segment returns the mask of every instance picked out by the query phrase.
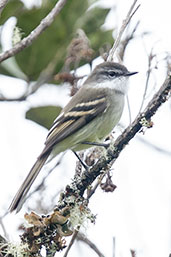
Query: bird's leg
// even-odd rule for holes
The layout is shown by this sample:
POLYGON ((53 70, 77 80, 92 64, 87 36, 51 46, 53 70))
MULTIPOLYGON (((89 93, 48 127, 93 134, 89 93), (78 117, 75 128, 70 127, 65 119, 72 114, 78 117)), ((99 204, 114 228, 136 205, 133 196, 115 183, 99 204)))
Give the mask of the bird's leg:
MULTIPOLYGON (((98 146, 103 147, 107 150, 110 146, 110 143, 105 143, 93 142, 85 141, 80 143, 85 144, 93 146, 98 146)), ((80 157, 76 152, 72 150, 74 154, 75 154, 77 158, 80 162, 87 172, 88 175, 89 170, 89 166, 87 166, 87 165, 80 157)))
POLYGON ((86 164, 75 151, 72 150, 75 155, 78 159, 87 172, 89 171, 89 168, 86 164))

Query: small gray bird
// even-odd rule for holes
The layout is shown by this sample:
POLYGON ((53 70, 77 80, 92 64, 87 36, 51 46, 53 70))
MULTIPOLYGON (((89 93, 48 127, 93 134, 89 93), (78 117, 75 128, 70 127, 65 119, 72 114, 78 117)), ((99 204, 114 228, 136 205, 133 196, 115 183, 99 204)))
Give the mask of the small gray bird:
POLYGON ((96 67, 76 94, 71 99, 61 112, 54 122, 47 136, 44 149, 38 157, 36 161, 14 198, 10 206, 9 210, 18 212, 21 208, 24 202, 26 195, 37 176, 49 157, 49 159, 53 158, 60 153, 68 149, 75 151, 79 151, 91 147, 95 143, 102 142, 104 139, 112 130, 119 121, 123 111, 124 105, 124 98, 127 92, 128 78, 138 72, 129 72, 126 67, 120 64, 112 62, 104 62, 96 67))

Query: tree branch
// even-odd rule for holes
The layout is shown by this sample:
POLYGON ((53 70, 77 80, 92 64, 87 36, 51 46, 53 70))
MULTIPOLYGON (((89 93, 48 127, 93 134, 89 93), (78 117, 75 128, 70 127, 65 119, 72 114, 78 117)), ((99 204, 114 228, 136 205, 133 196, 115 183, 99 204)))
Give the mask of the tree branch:
POLYGON ((91 185, 94 180, 101 174, 101 171, 107 169, 109 165, 113 164, 120 154, 123 149, 136 134, 138 132, 144 127, 148 127, 148 124, 150 124, 150 120, 152 116, 156 113, 157 109, 166 101, 167 101, 171 93, 171 74, 169 74, 161 87, 148 104, 144 111, 137 116, 136 118, 125 130, 116 140, 113 146, 113 149, 109 148, 107 151, 106 157, 104 157, 100 158, 98 162, 90 169, 89 174, 85 173, 83 175, 81 179, 82 180, 75 181, 75 184, 76 188, 80 191, 80 195, 83 195, 85 190, 87 189, 89 185, 91 185))
POLYGON ((40 23, 28 36, 23 39, 12 48, 0 54, 0 62, 1 62, 13 56, 21 51, 25 48, 31 45, 33 41, 37 39, 40 34, 47 28, 51 25, 55 18, 57 16, 64 6, 66 4, 67 0, 59 0, 54 7, 49 13, 40 23))

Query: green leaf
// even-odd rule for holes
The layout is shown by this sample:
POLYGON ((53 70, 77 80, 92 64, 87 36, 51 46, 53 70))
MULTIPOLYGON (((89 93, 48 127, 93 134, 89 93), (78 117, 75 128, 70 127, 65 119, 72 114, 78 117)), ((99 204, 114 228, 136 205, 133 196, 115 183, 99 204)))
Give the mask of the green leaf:
MULTIPOLYGON (((38 79, 42 71, 46 70, 49 75, 50 70, 55 74, 63 67, 66 56, 68 46, 78 28, 82 28, 90 39, 91 45, 95 53, 92 59, 99 55, 99 48, 103 46, 106 43, 113 43, 112 31, 104 31, 101 27, 104 23, 110 9, 106 9, 98 7, 88 10, 90 0, 79 1, 69 0, 51 26, 44 31, 33 43, 33 44, 19 53, 15 57, 18 65, 21 70, 19 76, 27 77, 29 81, 34 81, 38 79)), ((13 13, 16 17, 18 21, 16 26, 21 30, 21 34, 25 37, 33 30, 50 11, 54 7, 56 0, 44 1, 41 7, 36 7, 29 9, 24 8, 19 0, 11 0, 4 10, 4 15, 0 20, 2 24, 12 13, 12 9, 14 9, 13 13)), ((0 66, 0 72, 3 74, 7 74, 13 76, 18 76, 18 72, 15 74, 16 70, 11 70, 11 67, 2 67, 2 63, 0 66)), ((82 60, 78 65, 82 65, 86 61, 82 60)))
POLYGON ((26 119, 27 119, 31 120, 48 129, 50 128, 53 123, 53 122, 59 114, 62 108, 58 106, 43 106, 41 107, 37 107, 29 109, 26 113, 26 119))
MULTIPOLYGON (((74 32, 74 26, 78 18, 78 15, 83 15, 86 10, 88 6, 88 0, 82 1, 68 1, 67 3, 61 12, 56 18, 52 25, 41 34, 36 41, 34 41, 32 45, 21 52, 17 54, 16 59, 19 65, 24 72, 31 80, 36 80, 43 69, 45 69, 49 63, 53 60, 54 63, 56 63, 56 73, 62 67, 65 59, 67 46, 68 46, 70 42, 74 32)), ((17 17, 18 19, 17 26, 21 29, 26 37, 40 22, 49 12, 54 6, 54 1, 48 1, 48 3, 40 8, 36 8, 29 10, 25 10, 17 17)))

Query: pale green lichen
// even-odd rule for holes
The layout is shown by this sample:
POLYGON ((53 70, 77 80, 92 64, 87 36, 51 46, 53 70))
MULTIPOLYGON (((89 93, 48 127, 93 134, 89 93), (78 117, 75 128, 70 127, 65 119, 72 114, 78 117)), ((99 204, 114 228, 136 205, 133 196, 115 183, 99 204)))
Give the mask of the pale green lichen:
POLYGON ((5 256, 12 255, 14 257, 29 257, 30 255, 28 251, 28 246, 25 242, 25 244, 21 243, 17 243, 9 242, 10 243, 5 243, 0 245, 1 251, 1 252, 5 254, 5 256))
POLYGON ((20 42, 22 37, 22 33, 20 28, 16 26, 15 26, 13 31, 12 42, 13 46, 20 42))
POLYGON ((74 207, 71 209, 70 213, 69 222, 70 220, 70 225, 72 229, 76 229, 82 226, 86 229, 89 223, 89 222, 94 223, 95 223, 95 215, 92 214, 89 208, 86 207, 81 204, 77 204, 77 202, 74 207))
POLYGON ((147 128, 150 128, 151 126, 151 121, 146 119, 144 116, 140 121, 139 123, 143 126, 147 128))

